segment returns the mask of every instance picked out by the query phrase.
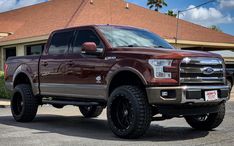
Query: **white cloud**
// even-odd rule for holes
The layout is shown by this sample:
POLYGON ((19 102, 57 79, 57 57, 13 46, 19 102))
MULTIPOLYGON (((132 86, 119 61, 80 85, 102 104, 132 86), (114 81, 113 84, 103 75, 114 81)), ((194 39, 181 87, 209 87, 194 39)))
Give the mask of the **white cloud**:
POLYGON ((0 12, 10 11, 8 10, 10 10, 19 8, 27 6, 32 5, 43 2, 48 1, 46 0, 0 0, 0 12))
MULTIPOLYGON (((219 24, 232 23, 234 22, 234 18, 230 15, 225 15, 221 13, 221 11, 215 8, 211 8, 199 7, 200 8, 195 8, 189 11, 183 12, 180 16, 182 19, 198 24, 205 26, 215 25, 219 24)), ((191 5, 187 8, 189 9, 195 7, 194 5, 191 5)))
POLYGON ((219 0, 220 4, 220 7, 223 8, 234 8, 234 0, 219 0))

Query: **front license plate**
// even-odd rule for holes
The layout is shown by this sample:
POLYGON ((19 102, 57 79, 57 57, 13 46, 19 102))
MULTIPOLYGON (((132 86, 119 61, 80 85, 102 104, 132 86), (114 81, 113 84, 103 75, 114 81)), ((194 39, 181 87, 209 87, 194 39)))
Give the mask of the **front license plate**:
POLYGON ((212 90, 214 91, 205 91, 205 100, 208 101, 213 101, 218 99, 218 91, 216 90, 212 90))

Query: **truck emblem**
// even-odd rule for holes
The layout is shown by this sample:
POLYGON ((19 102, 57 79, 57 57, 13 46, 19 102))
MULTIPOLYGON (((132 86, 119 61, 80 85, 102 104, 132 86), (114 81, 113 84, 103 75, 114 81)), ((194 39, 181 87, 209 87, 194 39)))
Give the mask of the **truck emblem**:
POLYGON ((96 78, 96 82, 99 83, 101 83, 101 76, 97 76, 96 78))
POLYGON ((117 58, 113 56, 111 57, 105 57, 105 60, 115 60, 117 58))
POLYGON ((214 69, 211 67, 207 67, 203 69, 202 73, 206 75, 209 75, 214 73, 214 69))

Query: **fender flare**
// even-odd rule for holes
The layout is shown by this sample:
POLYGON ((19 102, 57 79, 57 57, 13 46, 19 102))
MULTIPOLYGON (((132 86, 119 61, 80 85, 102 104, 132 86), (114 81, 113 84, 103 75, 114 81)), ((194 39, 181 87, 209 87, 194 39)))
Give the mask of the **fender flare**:
POLYGON ((39 93, 38 89, 35 85, 32 80, 32 78, 30 74, 27 70, 28 66, 24 64, 23 64, 19 66, 14 73, 12 81, 14 82, 12 82, 13 84, 13 88, 15 85, 15 81, 19 74, 23 74, 26 75, 30 82, 30 87, 31 85, 33 93, 35 96, 38 92, 39 93))
POLYGON ((107 94, 108 92, 107 97, 109 93, 109 88, 112 81, 115 76, 120 73, 126 71, 132 72, 134 74, 138 76, 141 81, 144 85, 147 85, 147 82, 144 77, 143 74, 142 74, 136 69, 132 67, 123 67, 114 72, 108 74, 107 77, 107 82, 108 80, 107 85, 107 94))

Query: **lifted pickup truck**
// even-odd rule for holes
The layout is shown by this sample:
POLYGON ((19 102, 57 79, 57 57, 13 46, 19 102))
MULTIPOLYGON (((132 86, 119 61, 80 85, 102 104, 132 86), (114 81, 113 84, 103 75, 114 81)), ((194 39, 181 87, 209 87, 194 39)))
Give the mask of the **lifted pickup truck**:
POLYGON ((89 118, 99 116, 104 108, 107 107, 107 116, 109 125, 114 134, 122 138, 137 138, 143 135, 150 126, 151 121, 170 119, 174 117, 184 117, 190 126, 196 129, 203 130, 210 130, 219 126, 224 119, 225 111, 225 103, 229 98, 229 88, 226 82, 224 61, 220 55, 204 52, 188 51, 184 51, 176 49, 158 36, 146 30, 125 26, 103 25, 91 25, 54 31, 50 37, 42 55, 40 56, 28 56, 9 58, 5 65, 5 79, 6 85, 13 93, 11 101, 11 108, 14 119, 19 122, 28 122, 33 120, 37 114, 38 105, 50 104, 57 108, 61 108, 67 105, 71 105, 78 106, 83 116, 89 118))

